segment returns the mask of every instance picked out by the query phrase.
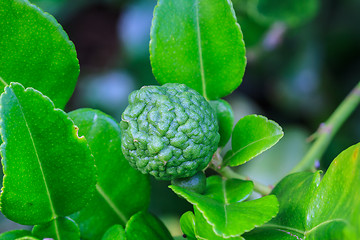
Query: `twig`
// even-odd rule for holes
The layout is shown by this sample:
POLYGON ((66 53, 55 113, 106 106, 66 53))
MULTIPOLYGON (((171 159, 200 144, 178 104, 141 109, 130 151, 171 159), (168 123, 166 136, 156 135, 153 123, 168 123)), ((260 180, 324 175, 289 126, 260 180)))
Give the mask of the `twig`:
POLYGON ((253 182, 254 184, 254 191, 255 191, 263 195, 268 195, 272 190, 273 189, 269 186, 264 185, 256 181, 254 181, 245 176, 242 175, 234 171, 229 167, 222 167, 223 163, 223 159, 220 154, 221 150, 221 148, 220 148, 214 153, 213 158, 210 164, 210 167, 224 177, 228 178, 232 178, 244 180, 249 180, 253 182))
POLYGON ((322 156, 330 143, 332 139, 342 125, 348 118, 360 103, 360 81, 356 86, 338 107, 326 122, 321 124, 316 134, 317 138, 316 139, 307 153, 304 157, 294 168, 291 173, 295 172, 304 171, 312 169, 316 161, 319 161, 322 156))

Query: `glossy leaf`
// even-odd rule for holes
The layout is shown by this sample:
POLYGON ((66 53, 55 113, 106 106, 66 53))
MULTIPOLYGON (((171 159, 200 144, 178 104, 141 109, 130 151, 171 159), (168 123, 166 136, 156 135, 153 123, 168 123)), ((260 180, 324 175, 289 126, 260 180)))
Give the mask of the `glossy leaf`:
POLYGON ((30 3, 26 0, 1 0, 0 3, 0 78, 2 79, 0 85, 6 85, 12 82, 20 82, 26 87, 33 87, 52 99, 56 107, 63 108, 71 96, 74 90, 79 72, 79 66, 74 45, 70 40, 58 22, 51 16, 30 3))
POLYGON ((195 218, 194 214, 190 211, 188 211, 181 216, 180 220, 180 224, 182 232, 185 234, 187 239, 190 240, 195 240, 197 239, 195 235, 195 218))
POLYGON ((157 218, 151 214, 146 212, 139 212, 131 217, 126 226, 126 239, 129 240, 149 239, 164 240, 172 240, 171 235, 163 223, 157 218))
POLYGON ((219 201, 223 203, 232 203, 241 202, 245 200, 250 196, 253 191, 253 182, 249 181, 246 181, 238 179, 229 179, 225 180, 219 176, 212 176, 207 179, 207 186, 206 191, 204 195, 211 198, 219 201))
POLYGON ((59 217, 47 223, 41 225, 37 225, 33 227, 32 234, 36 237, 42 239, 50 238, 56 240, 80 240, 80 233, 78 225, 71 219, 70 219, 66 217, 59 217))
POLYGON ((119 226, 118 224, 111 227, 106 231, 101 240, 125 240, 125 232, 124 228, 120 225, 119 226))
POLYGON ((281 206, 278 214, 269 224, 283 225, 285 224, 290 227, 296 229, 301 229, 305 226, 303 220, 306 219, 309 201, 313 197, 315 189, 317 188, 320 182, 320 171, 314 174, 309 172, 302 172, 290 175, 286 177, 276 186, 272 192, 272 194, 276 195, 279 201, 280 206, 281 206))
MULTIPOLYGON (((194 209, 195 215, 190 211, 187 212, 182 215, 180 221, 181 228, 183 232, 186 236, 186 239, 190 240, 203 239, 220 240, 225 238, 219 237, 221 236, 216 235, 212 228, 212 227, 206 220, 200 212, 195 208, 194 209)), ((225 239, 236 240, 243 240, 243 238, 241 237, 234 237, 232 238, 227 238, 225 239)))
POLYGON ((282 128, 276 123, 262 116, 258 115, 249 115, 239 120, 234 129, 232 135, 232 149, 225 156, 224 161, 228 164, 226 165, 235 166, 243 164, 265 151, 270 148, 274 145, 282 138, 283 134, 282 128))
POLYGON ((224 147, 229 140, 231 136, 232 130, 234 123, 234 117, 233 112, 229 103, 224 100, 220 99, 218 100, 210 101, 211 106, 213 107, 216 113, 219 126, 220 140, 219 144, 217 145, 220 147, 224 147))
MULTIPOLYGON (((256 200, 245 202, 238 202, 244 200, 250 194, 249 189, 245 188, 244 192, 240 193, 236 193, 235 189, 240 190, 232 180, 228 180, 230 184, 226 184, 226 181, 218 177, 214 177, 210 181, 209 187, 206 191, 204 195, 201 195, 176 186, 169 186, 175 193, 184 198, 189 202, 193 204, 196 209, 201 212, 202 215, 211 226, 216 235, 226 238, 240 236, 245 232, 265 223, 275 216, 278 211, 278 203, 275 196, 267 196, 256 200)), ((247 185, 247 183, 239 180, 241 184, 247 185)))
POLYGON ((194 208, 196 223, 195 230, 196 236, 200 239, 222 240, 226 239, 233 240, 245 240, 241 236, 225 238, 216 235, 212 228, 212 226, 208 223, 204 217, 200 212, 200 211, 195 208, 194 208))
POLYGON ((268 23, 283 22, 291 27, 295 27, 299 25, 303 24, 307 22, 314 17, 317 12, 319 8, 319 0, 304 0, 300 1, 294 0, 285 0, 287 1, 279 0, 258 0, 254 1, 249 1, 250 13, 254 17, 264 23, 268 23))
POLYGON ((318 239, 335 240, 339 239, 346 240, 358 239, 360 236, 359 224, 360 206, 358 199, 360 192, 359 180, 360 182, 360 157, 359 155, 360 143, 342 152, 332 163, 319 185, 319 173, 295 173, 283 179, 274 190, 273 192, 278 197, 280 204, 280 211, 278 216, 270 222, 246 235, 246 239, 250 240, 265 239, 274 240, 281 239, 318 239), (287 236, 281 233, 279 232, 287 233, 287 236))
POLYGON ((124 226, 129 218, 135 213, 148 207, 150 198, 150 185, 148 177, 144 175, 132 168, 124 157, 121 150, 121 134, 119 125, 114 119, 98 110, 86 109, 79 109, 68 114, 79 128, 79 134, 85 136, 87 140, 95 160, 98 172, 98 180, 94 197, 85 208, 71 217, 80 225, 82 239, 100 239, 108 228, 116 224, 120 224, 124 226))
POLYGON ((159 0, 154 12, 154 16, 151 30, 150 55, 153 72, 158 82, 162 84, 170 82, 183 83, 196 90, 202 94, 206 99, 217 99, 226 96, 236 89, 241 83, 245 68, 246 63, 245 48, 240 27, 237 23, 233 8, 231 2, 227 0, 159 0))
POLYGON ((11 231, 5 232, 0 234, 0 240, 12 240, 23 237, 27 236, 31 236, 32 235, 30 231, 26 230, 13 230, 11 231))
POLYGON ((12 83, 1 96, 0 103, 1 133, 3 141, 1 152, 4 176, 1 198, 1 211, 7 218, 21 224, 32 225, 46 223, 59 216, 66 216, 81 209, 91 198, 95 185, 96 179, 94 161, 85 138, 77 136, 77 128, 62 110, 56 109, 50 99, 43 95, 38 91, 31 88, 24 89, 23 85, 16 83, 12 83))
MULTIPOLYGON (((310 202, 307 214, 307 220, 306 228, 312 233, 307 235, 312 239, 320 239, 320 237, 326 236, 326 231, 323 229, 317 229, 320 225, 331 224, 342 225, 351 225, 357 233, 357 238, 360 238, 360 230, 358 226, 360 225, 360 204, 359 200, 360 192, 360 173, 360 142, 339 154, 333 161, 323 178, 313 197, 310 202)), ((345 231, 351 231, 346 226, 345 231)))

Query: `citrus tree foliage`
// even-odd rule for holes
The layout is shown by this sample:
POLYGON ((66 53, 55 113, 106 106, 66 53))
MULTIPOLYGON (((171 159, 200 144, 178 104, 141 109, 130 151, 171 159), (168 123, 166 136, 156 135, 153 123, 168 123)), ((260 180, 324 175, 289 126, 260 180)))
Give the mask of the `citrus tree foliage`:
MULTIPOLYGON (((321 171, 292 173, 280 181, 272 190, 240 175, 232 168, 246 163, 275 145, 284 135, 282 128, 275 122, 261 115, 247 115, 234 125, 234 116, 230 104, 221 98, 230 94, 242 83, 246 62, 243 37, 231 0, 159 0, 155 9, 150 36, 150 58, 154 76, 162 86, 145 87, 129 95, 130 105, 123 114, 121 123, 117 123, 112 117, 94 109, 79 109, 67 114, 62 110, 73 92, 79 71, 75 48, 62 28, 54 18, 26 0, 1 0, 0 5, 0 80, 1 84, 0 111, 1 156, 4 176, 0 200, 1 211, 8 219, 21 224, 33 226, 32 230, 13 230, 0 234, 0 240, 17 239, 92 240, 173 239, 169 231, 160 219, 148 211, 150 199, 150 174, 159 180, 172 180, 168 189, 193 205, 193 211, 185 212, 179 219, 184 236, 175 236, 175 239, 222 239, 243 240, 272 239, 283 240, 302 239, 333 240, 340 239, 351 240, 360 238, 360 204, 358 198, 360 191, 360 142, 345 150, 334 160, 321 180, 321 171), (254 198, 253 191, 263 195, 254 198), (230 140, 230 148, 225 147, 230 140)), ((240 1, 251 20, 269 24, 281 21, 291 28, 312 19, 318 8, 318 1, 257 1, 240 1)), ((360 101, 360 84, 341 107, 340 113, 350 103, 352 111, 360 101)), ((336 114, 332 121, 342 114, 336 114)))

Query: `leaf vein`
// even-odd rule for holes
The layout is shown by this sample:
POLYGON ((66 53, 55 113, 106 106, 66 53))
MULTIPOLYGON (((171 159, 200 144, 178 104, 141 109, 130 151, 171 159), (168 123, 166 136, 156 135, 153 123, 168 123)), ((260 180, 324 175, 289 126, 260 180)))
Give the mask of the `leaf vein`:
MULTIPOLYGON (((26 118, 22 107, 18 98, 13 90, 12 91, 13 93, 17 102, 23 118, 30 137, 33 147, 42 176, 46 190, 50 206, 53 216, 54 219, 56 219, 57 215, 55 212, 54 205, 53 207, 51 196, 47 183, 42 166, 37 150, 34 140, 32 135, 26 118)), ((58 231, 56 231, 57 238, 60 240, 60 237, 58 231)))
MULTIPOLYGON (((272 138, 277 136, 281 136, 283 134, 276 134, 278 135, 274 135, 269 137, 265 137, 252 142, 243 147, 239 149, 235 152, 228 158, 229 160, 234 157, 234 156, 250 146, 264 140, 272 138)), ((262 150, 260 153, 263 152, 262 150)))
POLYGON ((196 23, 197 41, 199 58, 200 70, 202 85, 202 94, 206 100, 207 99, 208 99, 206 91, 205 75, 204 68, 202 51, 202 47, 201 32, 200 28, 199 11, 199 0, 196 0, 195 5, 196 23))
POLYGON ((311 229, 304 232, 304 235, 307 236, 317 229, 318 228, 329 223, 336 222, 343 222, 347 224, 349 224, 349 222, 344 219, 330 219, 332 220, 328 220, 321 223, 312 228, 311 229))
POLYGON ((113 210, 122 222, 123 224, 124 227, 128 219, 125 216, 117 207, 114 203, 104 191, 100 185, 98 184, 97 183, 96 188, 98 192, 108 204, 112 210, 113 210))

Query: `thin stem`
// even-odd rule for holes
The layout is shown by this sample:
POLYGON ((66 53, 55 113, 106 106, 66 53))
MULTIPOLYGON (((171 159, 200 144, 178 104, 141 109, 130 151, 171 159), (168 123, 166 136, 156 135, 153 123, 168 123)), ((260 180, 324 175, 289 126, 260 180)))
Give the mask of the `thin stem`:
POLYGON ((210 167, 224 177, 228 178, 232 178, 244 180, 250 180, 253 182, 254 186, 254 190, 262 195, 268 195, 272 190, 273 189, 269 186, 264 185, 256 181, 254 181, 245 176, 242 175, 234 171, 229 167, 228 166, 224 167, 222 167, 223 163, 223 159, 220 154, 220 153, 222 149, 218 148, 216 152, 214 154, 211 162, 210 167))
MULTIPOLYGON (((249 180, 249 178, 238 173, 234 171, 229 167, 225 167, 221 169, 214 169, 223 176, 227 178, 232 178, 244 180, 249 180)), ((269 195, 272 190, 273 189, 269 186, 267 186, 256 181, 251 180, 254 184, 254 190, 262 195, 269 195)))
POLYGON ((326 122, 321 124, 316 134, 317 138, 307 153, 304 157, 291 172, 296 172, 310 170, 314 166, 315 162, 321 158, 331 141, 334 136, 343 124, 356 108, 360 102, 360 81, 356 86, 338 107, 326 122))

